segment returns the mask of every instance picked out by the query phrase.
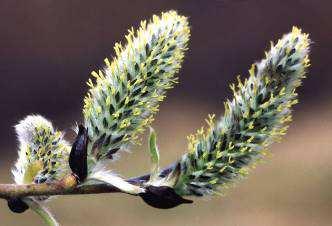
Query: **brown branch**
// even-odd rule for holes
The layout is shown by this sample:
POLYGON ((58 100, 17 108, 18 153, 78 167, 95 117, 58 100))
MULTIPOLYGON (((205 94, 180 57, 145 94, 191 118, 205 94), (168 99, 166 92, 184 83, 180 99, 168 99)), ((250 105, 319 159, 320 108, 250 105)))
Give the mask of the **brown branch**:
MULTIPOLYGON (((17 185, 19 184, 0 184, 0 198, 7 199, 16 197, 39 196, 69 195, 84 194, 91 194, 108 193, 123 192, 115 187, 109 184, 104 183, 100 183, 91 185, 77 185, 76 178, 72 175, 68 175, 63 179, 53 183, 31 184, 17 185)), ((150 176, 149 174, 127 180, 130 184, 141 186, 145 182, 149 180, 150 176)), ((167 175, 173 169, 174 165, 172 165, 162 170, 160 175, 163 176, 167 175)))

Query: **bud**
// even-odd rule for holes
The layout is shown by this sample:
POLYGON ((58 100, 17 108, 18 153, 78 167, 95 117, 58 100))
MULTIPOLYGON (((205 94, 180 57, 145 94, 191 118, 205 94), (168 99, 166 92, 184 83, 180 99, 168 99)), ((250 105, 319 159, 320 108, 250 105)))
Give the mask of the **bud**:
POLYGON ((12 172, 16 183, 18 184, 41 183, 50 182, 61 179, 65 175, 70 172, 68 164, 68 157, 70 149, 70 145, 63 139, 63 134, 59 131, 55 130, 50 122, 41 116, 37 115, 29 115, 17 125, 15 127, 19 142, 18 159, 12 172))

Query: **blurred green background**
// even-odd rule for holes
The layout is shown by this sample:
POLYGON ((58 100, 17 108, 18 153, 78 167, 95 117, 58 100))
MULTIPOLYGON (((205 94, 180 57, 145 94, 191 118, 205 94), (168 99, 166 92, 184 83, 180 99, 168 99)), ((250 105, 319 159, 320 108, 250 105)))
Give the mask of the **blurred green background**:
MULTIPOLYGON (((234 82, 237 74, 246 75, 251 63, 262 58, 264 50, 268 48, 270 40, 274 40, 290 30, 293 25, 299 25, 313 39, 311 56, 312 64, 308 77, 299 91, 300 103, 295 107, 294 120, 287 135, 282 142, 271 146, 272 156, 254 170, 246 180, 240 182, 223 197, 196 199, 193 205, 186 205, 170 210, 157 210, 146 205, 138 198, 117 194, 58 197, 48 204, 63 226, 141 226, 170 225, 179 226, 220 226, 295 226, 325 226, 332 224, 332 112, 331 89, 332 77, 328 71, 331 62, 332 32, 332 3, 328 0, 273 0, 233 0, 131 1, 127 0, 117 1, 104 0, 88 1, 70 0, 66 1, 40 0, 21 1, 1 0, 0 5, 0 136, 0 183, 12 183, 10 169, 16 158, 17 145, 13 125, 27 114, 39 113, 52 120, 57 127, 64 130, 81 121, 82 100, 87 88, 85 84, 91 70, 102 67, 104 56, 112 56, 114 43, 123 39, 126 30, 132 26, 137 27, 140 21, 162 11, 174 9, 189 17, 192 30, 190 48, 180 74, 180 84, 170 91, 167 99, 162 104, 153 126, 158 133, 162 162, 165 166, 178 158, 186 149, 186 136, 202 126, 208 113, 223 114, 223 100, 230 97, 229 83, 234 82)), ((149 160, 145 138, 141 147, 132 147, 132 154, 123 154, 121 159, 114 163, 114 170, 127 177, 143 174, 149 170, 149 160)), ((5 201, 0 200, 0 226, 23 226, 42 225, 41 220, 29 211, 19 216, 8 211, 5 201)))

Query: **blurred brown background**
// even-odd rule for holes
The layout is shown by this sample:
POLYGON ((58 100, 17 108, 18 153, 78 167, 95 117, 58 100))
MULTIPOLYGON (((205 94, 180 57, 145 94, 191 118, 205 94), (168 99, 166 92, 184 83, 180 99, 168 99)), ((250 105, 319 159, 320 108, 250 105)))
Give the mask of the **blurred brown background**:
MULTIPOLYGON (((224 197, 216 197, 204 200, 196 199, 194 205, 164 211, 153 209, 143 204, 141 200, 123 195, 100 195, 61 197, 49 204, 63 226, 106 226, 111 225, 128 226, 135 225, 200 226, 204 225, 217 226, 292 226, 331 225, 332 219, 332 116, 331 87, 332 77, 328 70, 331 63, 332 31, 332 4, 330 0, 233 0, 131 1, 127 0, 115 1, 107 0, 89 1, 69 0, 65 1, 45 0, 0 0, 0 136, 0 182, 11 183, 10 168, 16 157, 16 143, 13 125, 27 114, 39 113, 51 119, 57 127, 65 130, 81 119, 82 100, 87 88, 85 83, 91 71, 102 66, 104 56, 112 56, 114 43, 123 39, 126 30, 132 26, 137 27, 140 20, 172 8, 189 17, 192 30, 190 48, 180 75, 180 84, 170 92, 153 125, 158 132, 163 165, 173 162, 186 148, 186 136, 202 125, 207 114, 213 112, 221 114, 223 110, 222 101, 231 95, 227 84, 235 80, 237 74, 245 75, 252 62, 261 58, 264 50, 268 48, 270 40, 274 40, 290 30, 293 25, 297 25, 310 34, 313 41, 311 58, 312 62, 309 76, 299 90, 301 102, 295 108, 294 120, 287 136, 282 143, 273 145, 273 156, 265 164, 258 166, 248 179, 240 183, 224 197)), ((142 147, 133 147, 133 154, 125 154, 114 166, 123 176, 134 176, 145 172, 150 168, 146 150, 146 141, 142 147)), ((0 226, 17 226, 42 225, 41 221, 29 211, 21 215, 10 214, 5 202, 0 200, 0 226)))

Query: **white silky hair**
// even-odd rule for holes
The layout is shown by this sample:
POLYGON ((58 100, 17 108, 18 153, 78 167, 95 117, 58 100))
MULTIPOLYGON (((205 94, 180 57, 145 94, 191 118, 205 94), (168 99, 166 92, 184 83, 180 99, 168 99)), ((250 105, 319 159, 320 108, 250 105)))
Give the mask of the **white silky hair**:
POLYGON ((17 134, 18 139, 20 143, 32 143, 33 134, 35 133, 35 129, 37 126, 41 126, 45 128, 49 128, 54 133, 54 129, 52 123, 41 115, 29 115, 24 119, 19 122, 15 127, 15 130, 17 134))
POLYGON ((110 170, 105 166, 108 164, 108 160, 103 160, 105 161, 98 162, 94 167, 88 177, 86 182, 84 183, 91 183, 91 181, 95 181, 95 180, 107 183, 119 189, 124 192, 129 194, 136 195, 140 193, 144 193, 145 189, 139 186, 131 184, 126 181, 121 177, 110 170))

